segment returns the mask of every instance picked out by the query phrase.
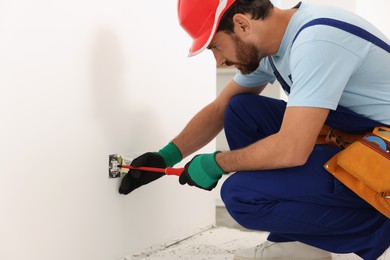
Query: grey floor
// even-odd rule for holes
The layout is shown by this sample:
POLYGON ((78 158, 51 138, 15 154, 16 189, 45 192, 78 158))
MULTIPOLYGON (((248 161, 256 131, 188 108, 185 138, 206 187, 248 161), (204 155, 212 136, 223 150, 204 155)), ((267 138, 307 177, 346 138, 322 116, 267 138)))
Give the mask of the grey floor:
MULTIPOLYGON (((131 260, 201 260, 233 260, 235 251, 245 248, 253 247, 265 241, 268 235, 266 232, 256 232, 248 230, 242 227, 233 220, 224 207, 216 207, 216 227, 210 229, 158 251, 148 254, 135 255, 131 257, 131 260)), ((360 258, 352 254, 346 255, 334 255, 333 260, 359 260, 360 258)))
POLYGON ((240 225, 230 216, 225 207, 219 206, 217 206, 216 209, 216 226, 219 227, 224 227, 236 229, 244 231, 249 231, 240 225))

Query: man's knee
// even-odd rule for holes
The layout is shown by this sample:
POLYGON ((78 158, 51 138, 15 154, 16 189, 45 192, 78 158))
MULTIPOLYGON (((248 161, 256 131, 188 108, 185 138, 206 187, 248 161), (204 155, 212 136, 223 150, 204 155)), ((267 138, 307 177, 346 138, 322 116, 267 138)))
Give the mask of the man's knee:
POLYGON ((282 100, 272 98, 264 96, 252 94, 244 93, 232 97, 227 106, 225 112, 225 125, 238 123, 240 124, 244 122, 249 123, 263 123, 269 124, 270 122, 277 125, 277 127, 280 127, 280 123, 283 117, 286 106, 286 103, 282 100), (276 122, 272 122, 275 120, 276 118, 276 122))
POLYGON ((227 140, 231 149, 235 149, 244 147, 263 138, 273 134, 279 131, 285 110, 285 102, 281 100, 271 98, 252 94, 239 94, 231 99, 225 111, 224 120, 224 127, 227 140))
POLYGON ((239 115, 238 110, 241 110, 241 100, 245 98, 246 94, 242 94, 232 97, 227 106, 225 112, 224 116, 225 124, 228 122, 230 122, 236 120, 238 113, 239 115))
POLYGON ((227 107, 225 111, 225 122, 228 121, 235 120, 239 114, 240 115, 243 111, 250 111, 251 109, 248 110, 249 106, 255 102, 259 102, 261 98, 262 97, 254 94, 243 93, 245 94, 239 94, 231 98, 227 107))

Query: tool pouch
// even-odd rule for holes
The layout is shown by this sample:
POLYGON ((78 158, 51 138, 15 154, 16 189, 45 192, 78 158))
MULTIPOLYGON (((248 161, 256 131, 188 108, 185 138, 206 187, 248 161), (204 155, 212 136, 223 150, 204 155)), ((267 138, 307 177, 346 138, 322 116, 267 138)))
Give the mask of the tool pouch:
MULTIPOLYGON (((341 182, 383 214, 389 218, 390 218, 390 156, 389 151, 390 147, 390 143, 382 139, 385 142, 386 148, 385 150, 375 143, 374 143, 363 138, 354 142, 338 153, 334 156, 324 165, 325 169, 337 178, 341 182)), ((376 136, 371 134, 370 134, 370 136, 376 136)))

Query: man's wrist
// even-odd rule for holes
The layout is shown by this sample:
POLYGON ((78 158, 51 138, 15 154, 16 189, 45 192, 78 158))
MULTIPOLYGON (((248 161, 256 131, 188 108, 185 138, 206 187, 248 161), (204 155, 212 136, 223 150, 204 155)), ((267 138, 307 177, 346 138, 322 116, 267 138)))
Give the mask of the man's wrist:
POLYGON ((224 161, 223 159, 224 153, 222 152, 216 152, 215 155, 215 161, 218 166, 225 172, 223 173, 229 173, 228 169, 227 171, 226 169, 226 165, 224 165, 224 161))

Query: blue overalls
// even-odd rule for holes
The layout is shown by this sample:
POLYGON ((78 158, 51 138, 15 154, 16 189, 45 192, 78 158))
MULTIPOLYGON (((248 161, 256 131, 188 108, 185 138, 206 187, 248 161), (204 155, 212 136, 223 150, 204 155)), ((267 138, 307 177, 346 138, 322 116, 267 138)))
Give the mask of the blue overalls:
MULTIPOLYGON (((249 229, 266 231, 270 232, 268 240, 276 242, 299 241, 335 253, 354 253, 365 259, 377 259, 390 245, 390 220, 346 187, 325 170, 323 166, 340 148, 324 145, 316 145, 306 164, 302 166, 283 169, 236 172, 225 181, 221 189, 221 196, 229 213, 239 224, 249 229)), ((281 125, 286 106, 284 101, 251 94, 242 94, 232 98, 225 112, 225 133, 231 150, 239 149, 278 132, 281 125)), ((332 127, 345 131, 356 133, 365 133, 374 127, 382 124, 376 121, 365 118, 343 107, 338 107, 336 111, 330 111, 326 124, 332 127)), ((373 42, 372 35, 364 33, 360 36, 361 29, 352 27, 331 19, 320 19, 304 26, 311 26, 319 23, 337 27, 348 31, 373 42)), ((289 90, 289 86, 283 86, 284 90, 289 90)), ((279 147, 282 154, 284 147, 279 147)))

